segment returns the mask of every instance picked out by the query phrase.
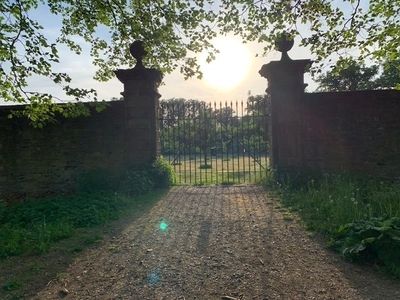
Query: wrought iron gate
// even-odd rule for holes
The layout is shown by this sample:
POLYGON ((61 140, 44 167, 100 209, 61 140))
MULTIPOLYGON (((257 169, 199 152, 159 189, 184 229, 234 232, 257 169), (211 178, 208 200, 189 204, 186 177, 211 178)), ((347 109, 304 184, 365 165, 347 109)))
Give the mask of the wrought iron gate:
POLYGON ((267 135, 268 107, 264 101, 226 103, 207 103, 193 100, 174 99, 160 102, 160 122, 161 154, 168 160, 175 170, 175 184, 203 184, 210 183, 221 184, 244 183, 254 183, 261 179, 265 173, 268 165, 268 148, 267 135))

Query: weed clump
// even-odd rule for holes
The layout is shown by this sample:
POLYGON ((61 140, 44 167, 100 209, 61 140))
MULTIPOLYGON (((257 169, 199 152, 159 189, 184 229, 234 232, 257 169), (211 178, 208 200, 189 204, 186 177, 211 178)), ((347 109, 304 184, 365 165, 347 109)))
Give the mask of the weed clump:
POLYGON ((390 218, 372 218, 368 220, 364 220, 346 224, 338 228, 331 243, 331 247, 337 250, 350 260, 362 262, 377 262, 382 265, 384 269, 398 278, 400 278, 400 218, 396 217, 390 218))
POLYGON ((310 178, 306 181, 300 182, 289 176, 277 179, 270 173, 264 181, 264 185, 279 192, 282 203, 299 213, 308 229, 318 232, 327 237, 329 246, 338 251, 345 257, 353 261, 371 263, 378 265, 396 277, 400 278, 400 223, 400 184, 395 182, 387 182, 369 178, 363 178, 346 175, 326 175, 316 179, 310 178))

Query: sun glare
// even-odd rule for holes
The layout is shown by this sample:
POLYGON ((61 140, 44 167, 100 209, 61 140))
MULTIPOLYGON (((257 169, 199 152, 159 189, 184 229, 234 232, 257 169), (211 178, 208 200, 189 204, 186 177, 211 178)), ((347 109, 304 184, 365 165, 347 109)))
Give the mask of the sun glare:
POLYGON ((250 52, 246 46, 238 38, 226 37, 221 37, 214 40, 213 45, 220 51, 216 55, 216 59, 209 63, 206 62, 207 55, 203 54, 200 58, 200 64, 204 80, 210 85, 218 89, 225 90, 231 89, 238 85, 245 77, 249 70, 251 62, 251 57, 250 52))

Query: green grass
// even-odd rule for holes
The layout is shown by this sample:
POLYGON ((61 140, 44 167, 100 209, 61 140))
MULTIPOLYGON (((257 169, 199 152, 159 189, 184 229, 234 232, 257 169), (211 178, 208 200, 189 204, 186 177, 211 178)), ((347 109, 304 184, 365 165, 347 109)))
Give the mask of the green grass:
POLYGON ((159 199, 166 187, 172 183, 173 173, 171 166, 163 159, 158 159, 151 165, 136 166, 117 173, 106 170, 99 170, 81 175, 77 184, 78 190, 75 194, 55 196, 37 199, 26 199, 22 202, 7 206, 4 202, 0 202, 0 299, 15 299, 26 298, 26 294, 33 295, 35 288, 43 287, 48 281, 62 271, 71 261, 73 256, 87 248, 96 244, 102 240, 104 230, 119 219, 128 215, 144 213, 147 207, 159 199))
POLYGON ((35 254, 46 252, 54 242, 70 237, 77 228, 91 227, 102 224, 108 221, 117 219, 125 209, 132 205, 135 199, 131 197, 109 192, 89 192, 68 196, 61 196, 38 200, 31 200, 9 207, 0 217, 0 258, 28 253, 35 254))
MULTIPOLYGON (((67 197, 60 197, 60 203, 72 199, 72 203, 64 203, 75 216, 74 220, 81 224, 73 227, 69 234, 60 238, 48 239, 44 241, 45 247, 38 245, 44 245, 42 240, 28 239, 22 242, 9 235, 8 241, 14 240, 14 244, 19 246, 18 254, 9 252, 7 257, 0 258, 0 299, 23 299, 31 297, 51 280, 63 273, 68 265, 73 261, 74 257, 86 249, 98 245, 105 238, 116 235, 136 218, 142 215, 152 207, 165 193, 166 189, 156 190, 140 196, 130 196, 110 194, 108 198, 106 193, 94 194, 86 194, 87 206, 96 207, 96 216, 91 217, 90 221, 86 222, 86 213, 80 212, 74 203, 73 196, 67 197), (112 212, 105 213, 104 207, 112 207, 112 212), (111 199, 112 204, 96 205, 111 199), (100 221, 93 224, 94 219, 100 221), (29 240, 31 244, 25 244, 29 240), (112 217, 108 219, 107 215, 112 217)), ((55 231, 47 232, 43 230, 42 235, 50 237, 54 234, 59 237, 60 233, 55 231)), ((21 230, 25 233, 30 234, 30 229, 19 224, 17 230, 21 230)), ((49 214, 47 209, 40 209, 41 213, 49 214)), ((56 212, 58 216, 62 217, 65 213, 56 212)), ((32 215, 34 210, 29 209, 32 215)), ((31 235, 35 237, 40 235, 31 235)), ((45 200, 50 201, 50 198, 45 200)))
POLYGON ((79 184, 79 192, 72 195, 63 195, 39 199, 27 199, 23 202, 8 206, 0 203, 0 258, 28 253, 42 253, 48 250, 53 243, 71 236, 76 229, 96 226, 119 218, 122 212, 134 204, 136 195, 142 195, 155 189, 168 186, 173 178, 172 169, 163 159, 158 159, 153 165, 127 170, 118 174, 113 174, 103 170, 94 172, 81 176, 79 184))
POLYGON ((281 189, 282 193, 282 201, 285 205, 296 208, 302 215, 303 219, 307 221, 308 228, 329 234, 336 231, 339 226, 356 221, 379 217, 400 217, 400 185, 370 180, 358 180, 347 177, 335 176, 333 177, 328 177, 318 182, 310 180, 307 185, 299 187, 294 187, 289 184, 283 184, 281 189))
POLYGON ((21 286, 21 284, 19 282, 15 281, 9 281, 5 282, 2 286, 2 288, 3 290, 8 292, 16 290, 20 288, 21 286))
POLYGON ((400 220, 400 184, 396 183, 341 175, 326 176, 318 181, 312 180, 302 184, 288 180, 275 183, 270 178, 265 182, 269 188, 273 187, 279 192, 282 203, 300 215, 307 228, 322 234, 328 239, 328 243, 335 249, 339 251, 345 256, 353 260, 364 261, 380 265, 390 273, 400 278, 400 260, 394 261, 393 256, 385 254, 385 259, 382 254, 389 246, 398 258, 400 251, 400 224, 397 220, 400 220))
POLYGON ((198 158, 182 157, 181 161, 173 163, 174 174, 175 172, 174 183, 177 184, 193 184, 198 185, 215 184, 230 183, 228 184, 247 183, 258 183, 264 176, 266 168, 268 164, 268 157, 260 157, 262 168, 260 164, 251 157, 239 155, 240 156, 220 157, 209 157, 206 164, 203 159, 198 158))

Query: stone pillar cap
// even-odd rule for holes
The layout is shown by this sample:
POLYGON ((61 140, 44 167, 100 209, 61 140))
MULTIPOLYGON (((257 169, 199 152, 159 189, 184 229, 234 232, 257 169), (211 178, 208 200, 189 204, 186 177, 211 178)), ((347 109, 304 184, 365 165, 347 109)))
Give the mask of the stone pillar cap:
POLYGON ((290 60, 272 61, 267 64, 264 64, 259 71, 259 73, 262 77, 267 78, 268 78, 270 74, 282 73, 283 72, 289 72, 289 70, 291 74, 296 73, 304 73, 307 69, 311 65, 313 61, 309 59, 294 60, 288 59, 290 60))
POLYGON ((128 69, 118 69, 114 71, 115 74, 120 81, 125 84, 127 82, 133 80, 146 80, 156 82, 158 85, 162 79, 162 74, 159 70, 152 68, 146 68, 143 64, 143 58, 147 53, 145 50, 143 41, 137 40, 130 45, 129 49, 130 53, 136 60, 136 64, 134 68, 128 69))

